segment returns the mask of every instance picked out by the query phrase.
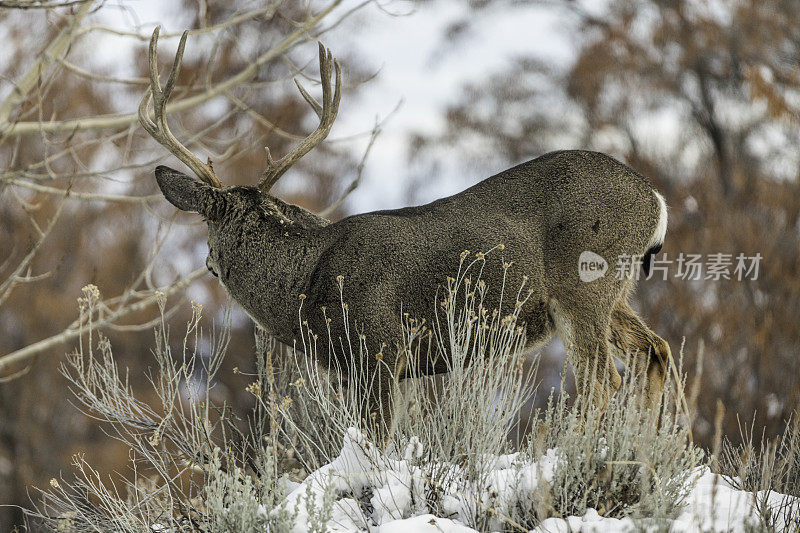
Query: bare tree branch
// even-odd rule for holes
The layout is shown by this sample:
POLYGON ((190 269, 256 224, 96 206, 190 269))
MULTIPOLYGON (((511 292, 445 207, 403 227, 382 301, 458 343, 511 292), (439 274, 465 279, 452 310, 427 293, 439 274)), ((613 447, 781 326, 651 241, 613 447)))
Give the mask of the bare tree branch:
POLYGON ((15 9, 49 9, 63 7, 68 7, 83 4, 91 4, 94 0, 8 0, 0 0, 0 8, 15 9))
MULTIPOLYGON (((163 198, 162 194, 156 194, 143 196, 120 195, 80 192, 76 191, 71 191, 66 199, 131 203, 145 203, 163 198)), ((64 195, 66 191, 58 188, 45 186, 17 179, 10 179, 6 182, 11 185, 54 195, 64 195)))
MULTIPOLYGON (((92 6, 92 2, 81 2, 81 6, 52 42, 45 49, 27 72, 16 83, 10 94, 0 105, 0 138, 5 136, 4 130, 8 128, 8 121, 13 110, 24 101, 28 94, 42 78, 46 71, 65 54, 76 31, 84 17, 88 14, 92 6)), ((22 4, 28 4, 28 2, 18 2, 22 4)))
MULTIPOLYGON (((75 339, 81 334, 89 331, 85 325, 77 320, 60 333, 27 346, 4 356, 0 357, 0 373, 12 366, 23 362, 48 349, 75 339)), ((154 304, 162 296, 152 293, 136 302, 120 307, 107 316, 91 324, 90 329, 95 330, 110 325, 131 314, 142 310, 154 304)), ((206 267, 194 271, 184 278, 174 283, 160 292, 167 296, 183 289, 199 278, 207 272, 206 267)))
MULTIPOLYGON (((262 66, 281 56, 300 41, 309 40, 308 32, 321 20, 336 8, 343 0, 335 0, 326 8, 308 19, 277 45, 264 53, 237 74, 210 87, 200 94, 177 101, 167 106, 166 113, 180 112, 200 105, 255 77, 262 66)), ((138 121, 138 112, 122 114, 113 114, 59 121, 43 122, 39 121, 7 123, 7 118, 0 114, 0 136, 5 137, 45 133, 72 133, 80 131, 125 127, 138 121)))
POLYGON ((361 183, 366 160, 373 146, 376 139, 381 132, 380 123, 376 123, 370 135, 370 139, 366 148, 358 165, 355 179, 350 184, 341 196, 333 203, 318 213, 319 216, 326 218, 343 204, 345 200, 361 183))
POLYGON ((366 161, 377 138, 380 134, 384 125, 398 110, 403 103, 401 99, 392 111, 386 117, 381 120, 377 120, 370 134, 370 139, 358 164, 355 178, 339 198, 339 199, 318 213, 318 215, 326 218, 342 205, 346 199, 360 184, 362 180, 366 161))
MULTIPOLYGON (((206 26, 188 31, 188 35, 192 36, 210 33, 218 30, 225 29, 245 21, 253 19, 263 15, 270 19, 275 13, 279 2, 265 8, 249 11, 233 17, 213 26, 206 26)), ((95 31, 109 33, 115 35, 134 38, 147 43, 151 38, 150 34, 145 34, 134 32, 123 31, 118 29, 100 25, 89 25, 79 30, 79 35, 81 35, 95 31)), ((177 38, 181 37, 184 32, 174 32, 161 35, 161 39, 177 38)))
POLYGON ((58 205, 55 214, 52 216, 44 230, 40 229, 33 219, 31 219, 39 234, 39 238, 22 260, 4 281, 0 283, 0 306, 8 298, 15 285, 20 281, 19 276, 28 266, 35 256, 45 241, 60 217, 63 208, 64 202, 70 193, 69 189, 61 191, 62 198, 58 205))

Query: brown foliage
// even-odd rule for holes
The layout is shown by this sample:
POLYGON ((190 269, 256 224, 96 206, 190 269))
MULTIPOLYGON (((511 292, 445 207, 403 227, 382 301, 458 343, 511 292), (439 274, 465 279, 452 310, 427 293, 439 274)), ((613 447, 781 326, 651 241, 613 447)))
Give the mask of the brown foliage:
MULTIPOLYGON (((132 121, 122 127, 80 129, 63 133, 20 135, 7 133, 6 127, 17 122, 54 121, 134 112, 145 87, 147 29, 139 40, 94 30, 73 37, 67 51, 45 64, 34 84, 0 127, 0 226, 0 357, 64 331, 77 317, 76 301, 84 284, 95 284, 106 299, 124 295, 132 302, 204 265, 205 231, 199 220, 189 216, 174 218, 174 210, 162 201, 152 175, 153 166, 169 155, 132 121), (122 64, 130 52, 139 72, 119 72, 96 47, 119 46, 116 59, 122 64), (165 253, 154 255, 167 234, 165 253), (49 233, 46 229, 53 217, 57 217, 49 233)), ((69 464, 71 455, 82 450, 103 473, 125 466, 129 451, 104 434, 99 426, 72 407, 66 382, 57 367, 76 341, 56 344, 0 374, 0 504, 29 506, 30 486, 43 486, 69 464)), ((265 164, 264 145, 280 156, 304 135, 309 109, 288 81, 297 69, 314 64, 315 45, 295 47, 312 39, 305 35, 292 45, 285 59, 266 64, 255 77, 209 103, 170 117, 173 130, 201 158, 211 157, 225 185, 256 184, 265 164)), ((304 2, 283 2, 280 13, 241 2, 209 3, 186 2, 182 9, 195 15, 194 28, 212 27, 248 13, 255 14, 223 30, 192 36, 174 98, 191 96, 235 74, 289 33, 311 14, 304 2)), ((5 11, 3 24, 15 45, 6 50, 3 79, 18 80, 35 64, 40 54, 74 18, 80 9, 5 11)), ((340 176, 353 173, 354 162, 343 150, 327 147, 296 166, 304 184, 285 198, 315 210, 324 206, 346 185, 340 176), (324 169, 314 163, 325 159, 324 169)), ((152 305, 103 330, 115 345, 114 357, 128 367, 133 385, 143 384, 152 361, 153 331, 148 324, 158 313, 152 305)), ((253 402, 244 391, 246 379, 231 370, 237 366, 245 370, 252 367, 253 333, 249 318, 234 314, 232 341, 219 389, 234 409, 253 402)), ((206 308, 223 309, 227 298, 217 281, 208 275, 192 287, 191 295, 201 295, 206 308)), ((20 508, 1 506, 0 530, 7 531, 23 522, 20 508)), ((177 324, 187 321, 189 310, 179 295, 170 299, 177 324)), ((163 39, 162 61, 174 51, 175 40, 163 39)), ((82 22, 85 27, 103 20, 90 12, 82 22)))
POLYGON ((735 440, 738 434, 738 421, 752 419, 769 434, 777 433, 800 401, 800 321, 800 188, 797 152, 800 124, 797 106, 800 84, 795 62, 800 55, 800 3, 778 0, 742 0, 724 3, 641 0, 611 2, 608 11, 597 17, 583 13, 577 3, 567 3, 574 31, 583 35, 575 62, 565 68, 522 57, 510 71, 497 73, 481 85, 467 87, 462 103, 450 109, 444 138, 418 138, 416 147, 431 147, 444 141, 488 167, 501 168, 551 149, 579 147, 609 151, 649 177, 665 194, 672 213, 662 258, 673 261, 666 278, 641 281, 637 299, 648 323, 676 349, 686 341, 687 368, 692 368, 700 345, 705 353, 695 434, 698 441, 710 445, 716 400, 721 397, 728 411, 722 429, 735 440), (676 260, 680 254, 728 253, 762 256, 758 280, 687 280, 677 277, 676 260), (658 130, 674 123, 676 131, 658 130))

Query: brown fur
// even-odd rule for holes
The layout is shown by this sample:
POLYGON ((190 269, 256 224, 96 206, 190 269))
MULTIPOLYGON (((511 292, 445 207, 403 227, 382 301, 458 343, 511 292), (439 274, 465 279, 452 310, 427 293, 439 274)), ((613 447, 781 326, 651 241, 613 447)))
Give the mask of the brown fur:
MULTIPOLYGON (((199 212, 209 221, 209 267, 254 320, 283 343, 301 343, 303 320, 319 338, 321 346, 343 342, 345 334, 337 276, 343 276, 344 298, 348 305, 350 331, 365 334, 367 353, 359 364, 378 371, 383 400, 389 398, 389 373, 374 358, 379 352, 390 369, 398 364, 398 350, 403 345, 402 312, 435 324, 435 296, 449 276, 455 276, 462 251, 485 252, 502 243, 504 248, 487 255, 483 277, 490 289, 488 307, 498 307, 504 261, 514 261, 504 285, 515 292, 523 284, 532 293, 521 313, 529 346, 541 345, 559 332, 578 377, 597 371, 594 379, 600 387, 593 401, 603 407, 620 384, 611 351, 637 353, 647 377, 647 396, 652 406, 659 396, 670 352, 667 343, 650 331, 626 304, 632 281, 616 279, 613 270, 619 255, 644 255, 649 249, 661 212, 650 182, 628 167, 606 155, 585 151, 554 152, 499 173, 458 194, 422 206, 360 214, 332 223, 251 187, 214 188, 165 167, 156 168, 156 178, 166 198, 180 209, 199 212), (609 263, 609 273, 590 283, 579 280, 578 257, 585 249, 601 255, 609 263)), ((350 354, 335 354, 333 362, 323 348, 319 354, 324 364, 348 368, 350 354)), ((417 366, 430 374, 446 371, 444 361, 426 361, 417 366)), ((506 297, 501 312, 507 315, 515 299, 506 297)))

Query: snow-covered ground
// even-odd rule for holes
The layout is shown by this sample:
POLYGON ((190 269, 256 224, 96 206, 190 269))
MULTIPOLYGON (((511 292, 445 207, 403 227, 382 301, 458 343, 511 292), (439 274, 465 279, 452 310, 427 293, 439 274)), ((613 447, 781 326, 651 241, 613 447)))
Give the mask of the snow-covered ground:
MULTIPOLYGON (((509 516, 509 505, 535 497, 539 484, 551 482, 559 458, 558 450, 551 449, 537 461, 525 461, 516 454, 494 457, 481 490, 467 491, 456 466, 444 465, 444 470, 449 470, 449 486, 442 487, 441 505, 447 517, 435 516, 426 511, 424 489, 427 469, 415 462, 423 453, 420 444, 412 440, 401 459, 391 459, 380 453, 355 430, 351 429, 346 436, 339 456, 307 477, 303 482, 291 484, 285 504, 288 511, 297 513, 295 532, 307 531, 312 514, 327 503, 334 502, 326 529, 339 532, 362 531, 389 533, 438 532, 465 533, 477 531, 467 525, 474 505, 493 509, 497 516, 509 516)), ((588 509, 584 515, 545 519, 533 532, 629 532, 641 530, 687 532, 745 531, 759 523, 756 505, 765 495, 768 508, 777 508, 788 497, 775 493, 758 495, 735 489, 728 480, 703 466, 695 469, 686 484, 683 512, 673 520, 655 519, 608 518, 601 516, 596 509, 588 509)), ((800 499, 793 499, 794 513, 800 513, 800 499)), ((497 518, 491 529, 501 529, 503 522, 497 518)))

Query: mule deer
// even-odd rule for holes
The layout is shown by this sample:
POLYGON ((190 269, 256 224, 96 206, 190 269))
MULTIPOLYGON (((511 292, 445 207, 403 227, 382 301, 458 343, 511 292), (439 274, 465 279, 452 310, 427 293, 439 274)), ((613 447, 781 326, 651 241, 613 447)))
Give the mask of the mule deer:
MULTIPOLYGON (((150 42, 150 88, 139 106, 139 117, 144 129, 192 170, 200 181, 161 165, 155 169, 155 178, 166 199, 179 209, 199 213, 208 222, 208 268, 254 320, 277 339, 290 345, 302 337, 302 319, 314 332, 330 332, 332 339, 342 339, 346 326, 367 334, 368 367, 377 370, 383 396, 372 401, 388 399, 389 377, 374 360, 381 355, 391 368, 403 339, 401 323, 405 312, 434 324, 436 290, 456 271, 463 250, 484 251, 502 245, 502 254, 487 254, 484 272, 489 288, 503 284, 503 262, 515 264, 506 273, 506 285, 519 286, 525 279, 531 294, 520 313, 529 347, 541 345, 558 333, 567 349, 578 379, 579 394, 588 388, 597 391, 591 400, 602 408, 621 384, 612 356, 633 355, 647 381, 644 388, 649 405, 657 405, 665 377, 671 348, 648 328, 627 304, 634 280, 609 274, 582 281, 578 262, 584 252, 612 266, 620 256, 647 258, 660 249, 666 232, 667 210, 663 197, 637 172, 606 155, 588 151, 555 151, 497 174, 457 194, 422 206, 360 214, 332 223, 298 206, 284 202, 270 194, 270 189, 287 169, 326 137, 337 115, 341 92, 341 70, 329 51, 319 44, 322 104, 317 103, 298 82, 300 92, 319 117, 319 127, 277 162, 267 153, 267 168, 257 187, 222 187, 210 164, 204 164, 170 134, 165 107, 179 70, 186 34, 182 37, 167 83, 162 89, 157 76, 157 28, 150 42), (344 275, 351 324, 326 324, 322 311, 341 306, 339 278, 344 275), (149 99, 153 98, 154 122, 148 114, 149 99)), ((448 366, 441 360, 418 366, 429 373, 445 372, 448 366)), ((487 305, 501 307, 496 295, 487 305)), ((348 361, 335 361, 344 368, 348 361)))

